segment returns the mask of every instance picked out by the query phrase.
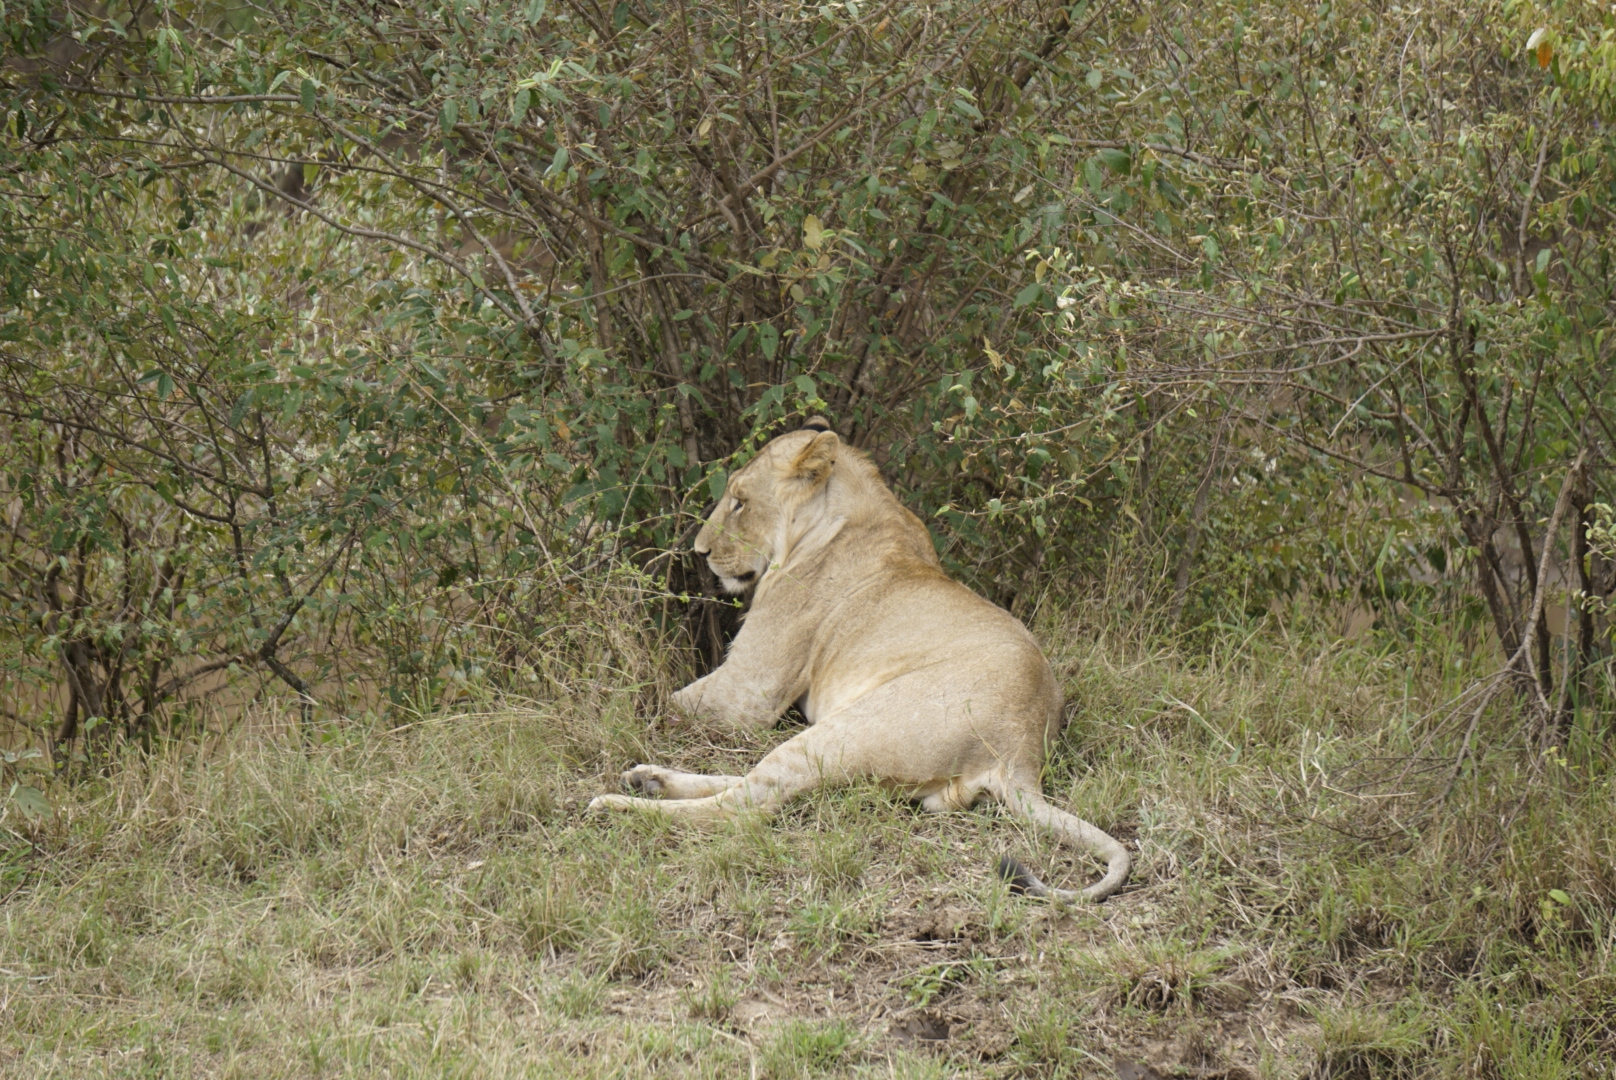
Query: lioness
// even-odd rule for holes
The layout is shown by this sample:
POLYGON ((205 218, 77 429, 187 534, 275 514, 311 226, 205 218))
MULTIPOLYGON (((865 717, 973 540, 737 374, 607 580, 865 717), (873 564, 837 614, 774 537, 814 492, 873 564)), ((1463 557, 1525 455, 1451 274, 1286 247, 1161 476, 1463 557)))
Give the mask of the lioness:
POLYGON ((1122 886, 1131 866, 1124 846, 1095 826, 1047 803, 1040 793, 1040 763, 1062 724, 1062 698, 1054 674, 1033 638, 1016 618, 944 575, 924 524, 898 501, 864 453, 844 445, 822 419, 770 441, 755 459, 735 474, 694 542, 730 594, 754 590, 752 606, 721 667, 674 694, 675 709, 689 716, 739 728, 770 726, 795 702, 811 725, 768 754, 745 776, 692 775, 642 763, 622 774, 624 786, 661 799, 606 795, 591 801, 590 811, 642 809, 702 821, 753 812, 775 813, 791 799, 819 785, 867 778, 885 782, 935 812, 969 808, 984 794, 1108 865, 1104 878, 1081 892, 1051 889, 1007 856, 998 869, 1013 885, 1032 895, 1101 900, 1122 886))

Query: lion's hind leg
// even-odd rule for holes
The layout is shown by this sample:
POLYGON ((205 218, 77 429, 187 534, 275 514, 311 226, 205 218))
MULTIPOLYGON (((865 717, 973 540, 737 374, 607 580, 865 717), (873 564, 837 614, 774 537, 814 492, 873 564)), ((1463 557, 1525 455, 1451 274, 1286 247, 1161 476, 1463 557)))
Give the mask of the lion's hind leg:
POLYGON ((744 777, 687 773, 649 764, 639 764, 621 774, 621 781, 625 790, 676 800, 697 799, 715 795, 743 782, 744 777))
POLYGON ((979 777, 956 776, 942 781, 937 781, 923 786, 913 792, 912 796, 926 812, 945 813, 969 810, 987 790, 987 781, 979 777))

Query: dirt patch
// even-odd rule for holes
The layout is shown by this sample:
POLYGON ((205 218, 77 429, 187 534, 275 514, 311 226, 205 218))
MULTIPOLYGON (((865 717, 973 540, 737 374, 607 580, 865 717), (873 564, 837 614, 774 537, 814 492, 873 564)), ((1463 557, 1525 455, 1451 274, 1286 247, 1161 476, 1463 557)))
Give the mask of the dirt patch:
POLYGON ((1226 1068, 1194 1068, 1182 1066, 1162 1066, 1158 1067, 1122 1056, 1112 1058, 1113 1069, 1118 1080, 1256 1080, 1256 1074, 1242 1066, 1233 1066, 1226 1068))
POLYGON ((1118 1057, 1113 1060, 1113 1067, 1116 1074, 1117 1080, 1166 1080, 1165 1075, 1148 1065, 1122 1057, 1118 1057))
POLYGON ((933 1011, 921 1010, 899 1018, 893 1022, 889 1029, 889 1034, 893 1041, 901 1045, 923 1045, 936 1046, 949 1041, 952 1025, 949 1019, 933 1011))
POLYGON ((956 944, 969 943, 979 940, 980 932, 985 929, 978 922, 979 914, 955 906, 942 906, 897 912, 888 918, 884 929, 889 939, 927 944, 956 944))
POLYGON ((743 1030, 754 1032, 766 1029, 791 1017, 793 1012, 788 1003, 777 996, 755 993, 742 998, 731 1008, 730 1017, 735 1026, 743 1030))

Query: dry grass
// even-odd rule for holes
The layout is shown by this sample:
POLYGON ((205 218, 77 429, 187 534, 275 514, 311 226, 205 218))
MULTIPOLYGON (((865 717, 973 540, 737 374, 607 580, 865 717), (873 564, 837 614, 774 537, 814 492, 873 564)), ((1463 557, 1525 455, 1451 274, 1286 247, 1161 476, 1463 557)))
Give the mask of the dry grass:
POLYGON ((866 787, 808 798, 778 820, 695 833, 646 820, 584 818, 581 806, 634 759, 731 772, 781 735, 729 748, 646 724, 632 694, 580 677, 540 704, 430 718, 395 730, 340 724, 312 751, 270 723, 121 765, 104 780, 57 792, 54 818, 0 820, 0 1071, 17 1076, 1039 1076, 1368 1077, 1540 1078, 1611 1075, 1616 1051, 1616 832, 1605 744, 1585 732, 1569 749, 1537 759, 1498 731, 1443 804, 1449 756, 1427 770, 1412 754, 1452 754, 1421 718, 1460 678, 1443 649, 1324 645, 1266 633, 1190 658, 1074 619, 1042 626, 1067 683, 1074 719, 1047 778, 1048 791, 1138 848, 1132 886, 1106 906, 1065 911, 1006 895, 988 871, 1011 848, 1070 885, 1096 873, 990 810, 936 818, 866 787))

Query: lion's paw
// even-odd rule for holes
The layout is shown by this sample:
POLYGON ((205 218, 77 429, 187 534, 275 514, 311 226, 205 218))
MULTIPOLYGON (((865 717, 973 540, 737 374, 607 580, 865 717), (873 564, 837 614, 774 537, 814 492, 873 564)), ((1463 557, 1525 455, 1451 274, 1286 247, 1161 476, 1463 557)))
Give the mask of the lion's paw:
POLYGON ((672 723, 680 723, 700 721, 705 715, 702 707, 706 694, 706 688, 700 685, 702 679, 675 692, 669 698, 670 713, 667 720, 672 723))
POLYGON ((648 796, 660 796, 666 788, 664 777, 667 771, 654 765, 640 764, 622 773, 621 783, 625 790, 638 792, 648 796))
POLYGON ((618 795, 605 795, 594 798, 588 805, 585 812, 593 814, 603 814, 615 810, 627 810, 632 808, 634 800, 618 795))

